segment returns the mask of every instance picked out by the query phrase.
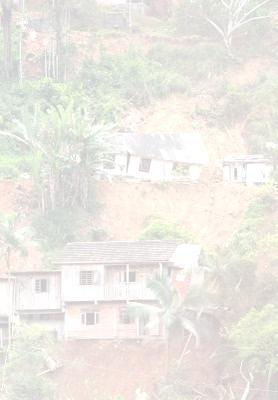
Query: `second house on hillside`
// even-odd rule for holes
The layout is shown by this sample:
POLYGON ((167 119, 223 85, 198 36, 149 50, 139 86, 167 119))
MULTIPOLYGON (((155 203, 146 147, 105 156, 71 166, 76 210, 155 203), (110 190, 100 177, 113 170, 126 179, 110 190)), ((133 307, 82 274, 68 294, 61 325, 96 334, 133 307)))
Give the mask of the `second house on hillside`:
POLYGON ((90 242, 69 243, 64 250, 53 262, 57 270, 41 271, 30 271, 13 273, 13 281, 15 285, 15 301, 8 307, 8 298, 14 290, 9 290, 8 279, 0 279, 0 334, 3 338, 2 342, 7 342, 7 332, 9 317, 10 321, 19 320, 28 324, 39 324, 60 338, 73 339, 135 339, 150 336, 161 337, 164 333, 157 314, 135 316, 129 313, 129 305, 133 302, 139 302, 149 306, 157 305, 157 298, 148 286, 149 281, 158 276, 168 276, 179 293, 184 296, 187 290, 190 279, 194 279, 194 274, 199 276, 199 266, 200 246, 191 244, 185 244, 180 240, 148 241, 90 242))
POLYGON ((223 164, 223 175, 224 181, 229 182, 240 183, 244 183, 248 185, 257 184, 262 184, 266 183, 269 179, 272 173, 274 168, 272 160, 267 157, 263 155, 236 155, 234 156, 230 156, 225 158, 223 164))
POLYGON ((120 177, 134 179, 141 181, 162 182, 196 182, 199 180, 203 166, 208 163, 208 156, 201 137, 198 133, 157 134, 122 133, 116 136, 113 147, 106 156, 99 174, 100 177, 120 177))

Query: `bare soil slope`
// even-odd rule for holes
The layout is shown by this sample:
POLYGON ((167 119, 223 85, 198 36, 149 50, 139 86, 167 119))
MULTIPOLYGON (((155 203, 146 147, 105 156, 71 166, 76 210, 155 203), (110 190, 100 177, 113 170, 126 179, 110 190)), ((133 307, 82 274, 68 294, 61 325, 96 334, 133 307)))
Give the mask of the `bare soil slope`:
POLYGON ((234 185, 225 185, 221 183, 208 184, 200 183, 195 185, 161 184, 154 185, 149 183, 112 183, 104 182, 99 184, 99 201, 103 205, 97 221, 113 240, 125 240, 138 238, 147 221, 148 217, 157 215, 179 224, 191 232, 203 246, 212 248, 216 246, 225 244, 229 240, 240 224, 249 203, 257 189, 234 185))
POLYGON ((126 400, 133 399, 135 392, 139 388, 151 394, 154 389, 154 385, 165 372, 165 351, 163 343, 159 342, 138 343, 132 342, 108 342, 76 341, 65 344, 61 352, 61 358, 64 366, 54 374, 54 378, 58 385, 61 391, 61 400, 90 400, 95 398, 99 398, 105 400, 109 398, 115 399, 118 395, 122 397, 126 400))

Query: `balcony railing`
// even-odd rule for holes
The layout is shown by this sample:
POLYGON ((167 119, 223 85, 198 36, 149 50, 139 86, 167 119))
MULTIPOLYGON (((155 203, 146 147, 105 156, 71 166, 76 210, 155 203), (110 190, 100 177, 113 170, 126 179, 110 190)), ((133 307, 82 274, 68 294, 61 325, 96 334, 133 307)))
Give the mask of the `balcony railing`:
POLYGON ((148 288, 147 288, 145 283, 120 283, 116 284, 97 285, 91 286, 79 286, 65 291, 63 300, 67 302, 68 301, 99 301, 122 300, 154 300, 155 297, 152 291, 148 288))
POLYGON ((122 284, 110 285, 105 285, 103 288, 103 298, 106 300, 124 300, 128 299, 133 300, 151 300, 155 299, 153 292, 142 283, 120 283, 122 284))

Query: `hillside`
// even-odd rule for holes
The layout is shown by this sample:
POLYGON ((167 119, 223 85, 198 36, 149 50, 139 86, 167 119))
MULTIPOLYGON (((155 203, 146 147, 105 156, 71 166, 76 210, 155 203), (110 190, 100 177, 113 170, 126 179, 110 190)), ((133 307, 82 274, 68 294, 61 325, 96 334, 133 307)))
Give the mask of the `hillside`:
MULTIPOLYGON (((203 287, 182 300, 182 312, 176 297, 164 310, 160 300, 161 324, 167 333, 167 340, 71 340, 49 345, 59 366, 43 375, 56 385, 59 400, 172 400, 219 399, 274 400, 278 370, 273 350, 277 344, 277 326, 273 316, 277 310, 278 214, 277 170, 278 95, 277 4, 263 2, 263 9, 256 10, 254 22, 237 31, 229 47, 208 21, 209 17, 224 23, 227 14, 212 1, 164 1, 164 10, 159 1, 147 1, 146 14, 137 16, 122 29, 116 13, 101 10, 97 5, 102 1, 50 2, 29 0, 24 11, 16 6, 13 10, 11 45, 13 52, 0 75, 0 191, 1 243, 0 272, 7 273, 7 253, 12 271, 32 271, 53 269, 52 259, 69 241, 138 240, 155 216, 161 223, 159 237, 168 238, 162 222, 171 226, 170 238, 185 237, 202 247, 201 263, 206 267, 203 287), (106 178, 95 179, 95 170, 106 158, 112 134, 117 131, 145 134, 199 132, 206 148, 209 160, 202 170, 200 180, 194 183, 154 182, 106 178), (276 169, 266 185, 248 185, 223 182, 223 158, 233 154, 263 154, 271 160, 276 169), (171 321, 181 316, 185 322, 182 332, 171 330, 171 321), (138 389, 149 394, 136 394, 138 389), (179 358, 185 349, 184 360, 179 358)), ((25 336, 38 360, 35 330, 25 336)), ((11 370, 10 386, 21 368, 17 361, 11 370)), ((31 385, 34 377, 24 376, 22 387, 31 385)), ((0 55, 4 61, 7 44, 4 40, 0 55)), ((39 323, 47 323, 46 312, 38 317, 39 323)), ((23 363, 37 364, 28 359, 23 350, 23 363)), ((91 302, 80 302, 86 313, 91 302)), ((26 400, 11 395, 2 400, 26 400)), ((38 400, 54 400, 47 393, 38 400)))

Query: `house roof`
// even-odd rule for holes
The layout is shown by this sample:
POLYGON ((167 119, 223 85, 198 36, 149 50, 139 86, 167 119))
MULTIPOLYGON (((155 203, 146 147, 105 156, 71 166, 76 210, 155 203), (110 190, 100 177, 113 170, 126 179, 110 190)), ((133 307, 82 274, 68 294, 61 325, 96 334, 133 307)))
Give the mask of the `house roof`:
POLYGON ((153 134, 142 134, 127 132, 129 133, 121 133, 118 137, 118 144, 120 152, 128 152, 129 154, 138 156, 143 158, 163 160, 187 164, 195 164, 200 165, 208 163, 208 156, 201 137, 198 133, 179 133, 159 134, 161 133, 153 134))
POLYGON ((264 155, 257 154, 255 155, 232 155, 225 158, 223 163, 225 164, 238 163, 248 164, 249 163, 270 163, 272 162, 269 158, 264 155))
POLYGON ((58 270, 32 270, 34 271, 30 270, 32 271, 16 271, 12 272, 13 277, 14 276, 29 275, 55 275, 60 274, 60 271, 58 270))
MULTIPOLYGON (((183 245, 181 240, 151 240, 149 241, 121 241, 99 242, 79 242, 67 244, 63 252, 54 260, 54 264, 61 264, 65 265, 72 264, 126 264, 131 263, 138 264, 160 262, 170 262, 177 266, 174 257, 179 247, 183 245)), ((192 256, 192 245, 188 245, 189 247, 184 248, 186 257, 192 256)))

